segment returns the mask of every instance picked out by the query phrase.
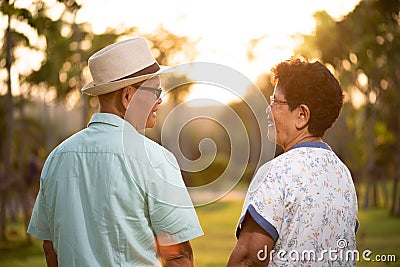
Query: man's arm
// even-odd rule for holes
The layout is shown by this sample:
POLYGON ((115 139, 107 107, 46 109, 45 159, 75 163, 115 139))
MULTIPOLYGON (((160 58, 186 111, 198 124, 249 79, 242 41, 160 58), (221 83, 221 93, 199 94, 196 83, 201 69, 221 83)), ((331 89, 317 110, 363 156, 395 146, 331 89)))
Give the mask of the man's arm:
POLYGON ((163 266, 168 267, 172 267, 176 266, 183 267, 190 267, 194 266, 193 257, 193 253, 192 248, 189 241, 169 246, 158 246, 158 251, 161 258, 162 258, 163 266))
POLYGON ((57 255, 54 249, 53 244, 52 242, 48 240, 44 240, 43 243, 43 248, 45 255, 46 259, 47 267, 58 267, 57 255))
POLYGON ((246 214, 244 220, 242 224, 242 228, 236 245, 232 252, 227 265, 229 267, 235 267, 244 266, 248 267, 253 266, 267 266, 269 262, 269 252, 273 249, 275 242, 271 236, 262 228, 259 226, 249 214, 246 214))

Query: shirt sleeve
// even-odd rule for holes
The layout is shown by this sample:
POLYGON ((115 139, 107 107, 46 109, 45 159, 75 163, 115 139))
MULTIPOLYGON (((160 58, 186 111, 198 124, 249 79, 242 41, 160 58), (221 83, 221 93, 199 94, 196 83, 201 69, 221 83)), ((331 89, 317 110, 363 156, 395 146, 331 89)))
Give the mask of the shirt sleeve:
POLYGON ((279 173, 274 173, 273 169, 270 164, 267 163, 258 170, 249 187, 243 207, 241 216, 237 226, 236 235, 237 239, 239 237, 243 221, 246 215, 247 214, 251 216, 253 220, 273 238, 275 242, 277 241, 283 220, 284 208, 283 198, 284 188, 281 182, 279 173))
POLYGON ((151 224, 154 232, 160 245, 164 246, 181 243, 203 235, 203 233, 194 208, 186 187, 181 176, 180 170, 175 158, 172 154, 167 154, 167 161, 155 168, 155 177, 149 185, 148 196, 148 205, 151 224))
POLYGON ((48 221, 47 215, 46 213, 45 196, 41 188, 37 196, 32 214, 29 226, 27 232, 32 235, 42 240, 51 240, 51 234, 48 221))

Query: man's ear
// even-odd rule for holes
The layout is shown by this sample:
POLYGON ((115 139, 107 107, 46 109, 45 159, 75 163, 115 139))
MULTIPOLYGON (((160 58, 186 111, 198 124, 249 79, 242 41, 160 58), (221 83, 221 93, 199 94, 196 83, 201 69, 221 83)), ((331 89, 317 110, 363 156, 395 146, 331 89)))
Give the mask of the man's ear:
POLYGON ((310 110, 308 106, 304 104, 301 104, 296 110, 297 115, 296 122, 296 127, 297 129, 301 129, 305 128, 308 124, 310 120, 310 110))
POLYGON ((125 111, 128 107, 131 100, 133 96, 136 91, 136 88, 131 85, 129 85, 122 89, 121 100, 123 105, 125 109, 125 111))

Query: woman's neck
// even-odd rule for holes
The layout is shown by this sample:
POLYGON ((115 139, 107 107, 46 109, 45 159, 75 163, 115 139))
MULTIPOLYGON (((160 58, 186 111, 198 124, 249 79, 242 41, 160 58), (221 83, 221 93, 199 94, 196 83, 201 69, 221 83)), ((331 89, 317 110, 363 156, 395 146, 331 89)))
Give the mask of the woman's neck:
POLYGON ((305 136, 298 136, 298 138, 296 138, 289 142, 284 146, 282 146, 285 152, 290 150, 293 146, 300 143, 309 142, 322 142, 322 138, 321 137, 317 137, 309 135, 305 136))

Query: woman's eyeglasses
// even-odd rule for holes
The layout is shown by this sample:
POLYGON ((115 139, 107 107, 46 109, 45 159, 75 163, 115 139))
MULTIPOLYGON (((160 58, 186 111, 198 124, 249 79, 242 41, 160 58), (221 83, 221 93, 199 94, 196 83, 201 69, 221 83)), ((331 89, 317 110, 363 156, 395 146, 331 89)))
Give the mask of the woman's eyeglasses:
POLYGON ((276 98, 272 95, 268 98, 270 98, 270 106, 277 105, 287 105, 288 103, 289 102, 281 100, 275 99, 276 98))

